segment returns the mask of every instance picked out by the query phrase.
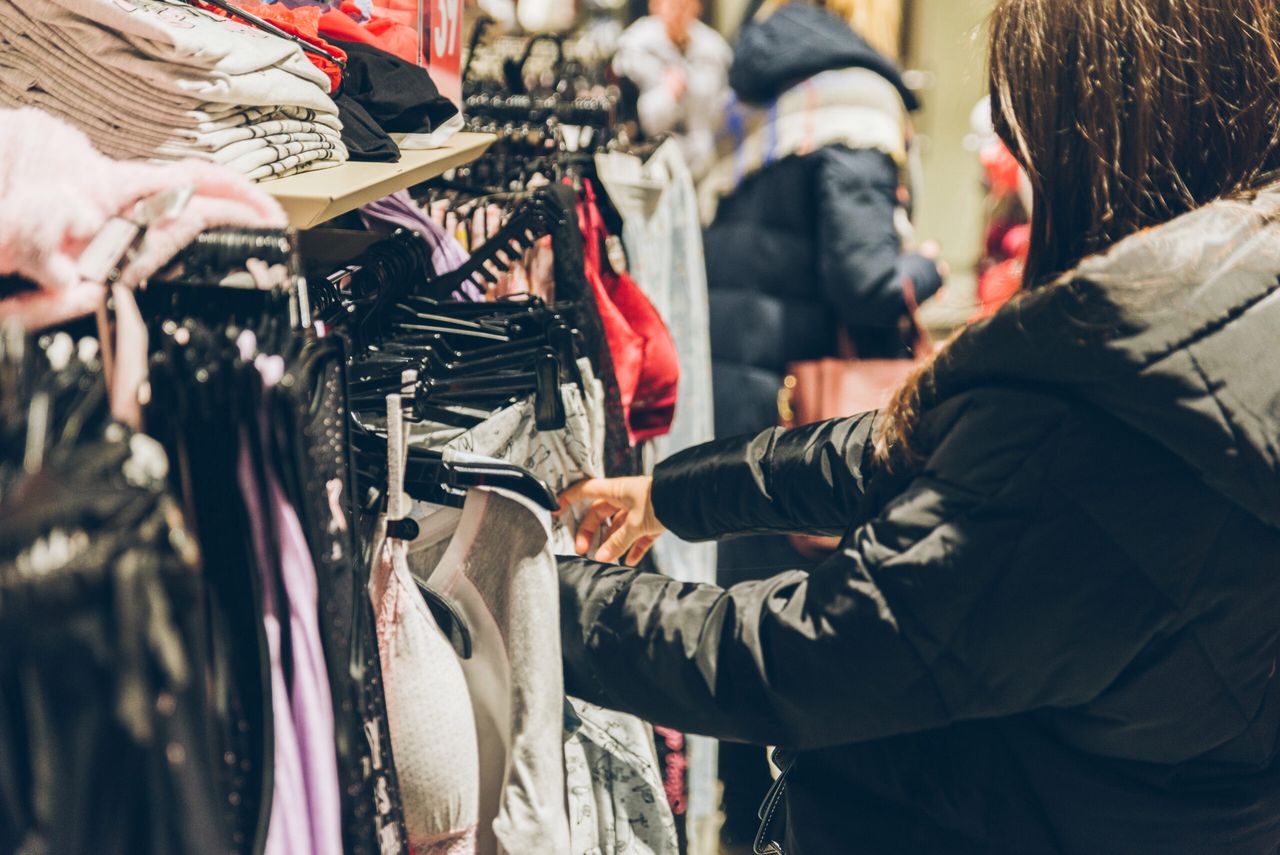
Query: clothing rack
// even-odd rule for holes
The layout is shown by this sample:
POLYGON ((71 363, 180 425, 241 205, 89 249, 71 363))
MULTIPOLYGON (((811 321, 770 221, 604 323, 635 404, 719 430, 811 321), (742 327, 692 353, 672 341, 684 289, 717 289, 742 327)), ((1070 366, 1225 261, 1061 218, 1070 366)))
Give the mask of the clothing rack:
POLYGON ((567 100, 555 95, 539 96, 524 94, 502 95, 479 93, 466 98, 466 108, 469 115, 499 122, 516 122, 533 125, 545 123, 554 120, 564 124, 587 125, 603 129, 611 127, 616 120, 617 112, 617 98, 574 98, 567 100))
MULTIPOLYGON (((171 460, 169 478, 154 482, 159 496, 166 481, 181 500, 190 538, 202 545, 201 579, 220 625, 241 628, 225 636, 227 647, 211 661, 221 699, 200 699, 205 681, 170 689, 190 729, 180 742, 161 743, 160 751, 182 752, 203 790, 170 818, 181 852, 256 852, 264 829, 277 820, 281 791, 271 798, 272 733, 282 722, 269 709, 285 701, 255 683, 259 651, 268 649, 259 622, 289 596, 292 611, 299 606, 287 567, 302 554, 284 552, 269 559, 262 539, 289 520, 262 512, 284 501, 293 510, 308 538, 323 602, 346 603, 321 621, 315 642, 324 641, 342 786, 346 851, 358 853, 397 837, 402 852, 406 842, 385 711, 350 717, 379 692, 378 649, 372 633, 373 613, 364 611, 367 578, 357 557, 375 552, 371 524, 383 514, 383 502, 369 503, 370 494, 387 495, 387 437, 374 444, 341 440, 347 423, 346 366, 361 367, 360 354, 349 350, 343 322, 334 323, 323 337, 280 314, 282 291, 245 288, 235 277, 255 259, 291 272, 300 268, 293 234, 267 230, 224 230, 200 235, 167 270, 140 295, 151 332, 151 398, 144 420, 161 460, 171 460), (216 739, 235 761, 229 778, 203 766, 205 727, 195 714, 210 704, 231 711, 228 737, 216 739), (268 381, 270 361, 280 359, 288 366, 284 377, 268 381), (364 728, 380 721, 384 732, 369 745, 364 728), (257 546, 242 555, 237 553, 237 531, 257 546), (247 515, 238 523, 226 514, 243 500, 247 515), (346 447, 360 459, 359 469, 334 452, 346 447), (393 808, 374 819, 372 806, 386 802, 393 808), (275 607, 257 589, 276 588, 275 607), (230 808, 209 787, 231 795, 230 808), (307 435, 311 429, 322 429, 332 440, 307 435), (317 452, 327 462, 314 471, 317 452), (261 496, 249 485, 265 483, 261 496)), ((414 449, 400 478, 415 499, 462 507, 470 491, 499 489, 528 499, 544 513, 559 506, 550 487, 518 466, 504 462, 460 459, 414 449)), ((53 440, 66 445, 66 418, 86 419, 86 410, 62 395, 31 413, 29 447, 17 471, 4 467, 0 484, 16 481, 18 489, 0 489, 1 504, 22 499, 28 480, 19 470, 42 471, 46 462, 64 460, 53 440)), ((62 388, 63 358, 54 355, 67 333, 47 333, 33 349, 47 358, 38 369, 6 335, 3 350, 4 401, 11 401, 9 376, 42 372, 50 389, 62 388)), ((462 388, 501 398, 525 388, 518 371, 467 375, 467 382, 445 390, 443 406, 462 388)), ((384 281, 343 293, 353 319, 376 306, 362 306, 360 292, 376 297, 394 284, 408 298, 415 280, 405 268, 398 283, 384 281)), ((284 647, 271 646, 273 658, 310 645, 286 611, 279 615, 284 647)), ((203 647, 197 634, 182 634, 178 649, 185 661, 200 662, 203 647)), ((14 571, 0 549, 0 584, 10 605, 14 571)), ((77 838, 51 829, 51 839, 68 845, 58 851, 83 851, 77 838)), ((83 357, 93 388, 106 379, 100 364, 83 357)), ((160 841, 132 837, 135 852, 162 851, 160 841)), ((562 378, 558 358, 549 379, 537 378, 538 394, 562 378)), ((192 616, 183 600, 169 606, 180 622, 192 616)), ((414 527, 395 521, 387 530, 404 539, 414 527)), ((105 425, 101 396, 87 399, 105 425)), ((304 714, 315 716, 330 707, 327 699, 304 714)), ((16 655, 36 655, 25 645, 12 647, 16 655)), ((339 839, 320 851, 341 852, 339 839)), ((439 312, 471 307, 440 304, 439 312)), ((24 528, 10 527, 7 532, 24 538, 24 528)), ((72 390, 87 385, 77 373, 72 390)), ((77 428, 96 449, 94 435, 77 428)), ((45 504, 26 502, 40 514, 45 504)), ((145 755, 150 749, 142 742, 135 749, 145 755)), ((116 447, 108 428, 106 446, 116 447)), ((463 331, 475 322, 459 319, 463 331)), ((12 763, 23 755, 6 751, 12 763)), ((12 735, 0 727, 0 741, 12 735)), ((121 751, 135 750, 125 739, 121 751)))
MULTIPOLYGON (((467 763, 436 756, 440 745, 466 742, 456 711, 476 708, 471 725, 502 719, 460 680, 436 702, 410 694, 430 676, 433 687, 503 649, 503 636, 556 637, 554 555, 572 550, 578 508, 551 518, 559 494, 580 478, 640 472, 640 453, 627 419, 647 404, 638 390, 646 352, 660 352, 661 321, 632 284, 621 304, 602 247, 588 153, 625 138, 614 90, 586 87, 593 73, 562 53, 554 89, 471 91, 473 127, 437 150, 405 151, 399 164, 353 163, 259 183, 286 210, 291 229, 222 229, 204 232, 135 293, 146 335, 137 429, 112 423, 110 386, 119 382, 94 337, 120 324, 83 318, 32 336, 0 335, 0 512, 17 524, 0 535, 0 610, 13 609, 23 563, 51 520, 68 531, 92 527, 146 559, 141 571, 109 554, 91 568, 98 583, 142 587, 58 609, 49 588, 24 588, 46 627, 0 640, 17 660, 37 663, 60 621, 83 614, 117 630, 118 659, 73 656, 84 671, 48 672, 31 691, 78 698, 97 716, 83 738, 120 758, 100 784, 76 788, 72 816, 102 816, 124 852, 356 855, 403 853, 422 836, 422 798, 461 796, 465 786, 421 788, 421 763, 476 778, 467 763), (447 175, 455 188, 478 189, 477 204, 502 207, 503 224, 450 270, 441 269, 423 231, 403 230, 381 240, 333 240, 313 227, 357 220, 357 209, 401 191, 428 192, 447 175), (528 553, 538 565, 538 586, 493 590, 490 601, 514 604, 507 615, 478 616, 454 595, 462 567, 492 568, 468 581, 478 587, 535 577, 501 563, 528 553), (408 645, 385 642, 411 622, 423 629, 422 603, 454 652, 425 665, 395 658, 408 645), (555 296, 494 296, 495 286, 541 252, 555 296), (467 185, 480 166, 520 171, 519 190, 467 185), (466 540, 476 527, 491 537, 533 537, 489 554, 466 540), (456 728, 425 750, 413 738, 446 719, 456 728), (443 550, 438 566, 422 564, 415 550, 443 550), (566 129, 590 148, 568 146, 566 129)), ((676 855, 676 824, 652 757, 653 732, 636 719, 574 703, 568 731, 555 645, 537 654, 506 648, 511 693, 553 725, 533 734, 476 733, 477 746, 539 744, 539 793, 563 787, 566 805, 504 845, 514 855, 574 849, 617 849, 608 828, 578 819, 617 811, 618 833, 661 855, 676 855), (626 770, 632 796, 619 802, 602 770, 626 770), (521 852, 521 841, 551 841, 521 852)), ((90 828, 37 812, 54 801, 46 791, 15 810, 37 846, 85 852, 90 828)), ((22 763, 21 733, 0 705, 0 757, 22 763)), ((495 818, 484 814, 476 827, 433 832, 486 835, 495 818)), ((527 44, 512 77, 521 88, 534 45, 527 44)), ((19 676, 0 665, 0 704, 19 676)), ((63 757, 41 756, 43 768, 75 771, 63 757)), ((657 397, 675 386, 670 363, 657 397)))
MULTIPOLYGON (((628 138, 637 138, 634 110, 627 110, 622 83, 613 73, 609 63, 578 53, 573 41, 557 35, 541 34, 524 40, 504 38, 482 48, 475 44, 469 56, 464 81, 465 111, 473 128, 501 134, 504 123, 518 126, 567 125, 590 127, 612 138, 621 134, 628 138), (495 74, 491 67, 487 75, 472 72, 472 62, 479 52, 484 54, 484 64, 499 69, 495 74), (538 45, 552 44, 552 57, 548 60, 538 54, 538 45)), ((476 41, 484 29, 478 26, 476 41)))

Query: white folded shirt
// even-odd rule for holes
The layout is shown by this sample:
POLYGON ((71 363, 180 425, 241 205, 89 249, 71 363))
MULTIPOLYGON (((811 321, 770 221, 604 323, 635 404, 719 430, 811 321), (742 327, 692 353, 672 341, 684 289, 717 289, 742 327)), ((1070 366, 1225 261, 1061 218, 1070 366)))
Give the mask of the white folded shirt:
POLYGON ((255 179, 278 175, 296 166, 330 161, 335 165, 346 161, 348 156, 345 147, 340 143, 326 142, 318 144, 296 143, 267 146, 257 151, 244 153, 234 160, 223 164, 234 170, 255 179))
POLYGON ((61 28, 71 25, 88 25, 91 29, 116 35, 120 41, 133 45, 138 53, 179 66, 234 75, 248 73, 278 66, 300 50, 294 43, 184 3, 161 0, 10 0, 30 17, 47 21, 61 28))

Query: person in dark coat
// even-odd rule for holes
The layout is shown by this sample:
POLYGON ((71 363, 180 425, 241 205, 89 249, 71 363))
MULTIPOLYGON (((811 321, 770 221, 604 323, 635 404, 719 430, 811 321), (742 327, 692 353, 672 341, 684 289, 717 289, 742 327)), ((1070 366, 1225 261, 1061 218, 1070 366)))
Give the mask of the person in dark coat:
POLYGON ((717 436, 729 436, 778 423, 777 398, 789 363, 838 355, 838 330, 849 330, 858 355, 869 358, 908 356, 910 336, 902 336, 902 323, 909 315, 908 286, 918 304, 933 295, 942 283, 936 261, 905 249, 909 115, 919 104, 892 61, 874 49, 841 18, 821 7, 798 2, 781 5, 761 20, 747 24, 737 42, 728 78, 734 93, 717 140, 719 158, 699 187, 704 218, 711 219, 704 236, 710 303, 717 436))
POLYGON ((882 411, 798 429, 720 440, 666 461, 652 478, 585 482, 563 498, 593 500, 578 545, 584 553, 597 528, 607 535, 594 560, 567 557, 561 564, 562 636, 569 692, 682 730, 772 747, 784 774, 763 811, 762 849, 794 855, 1107 855, 1271 855, 1280 842, 1280 361, 1280 66, 1280 8, 1260 0, 1179 0, 1174 14, 1166 0, 998 0, 992 21, 990 72, 997 130, 1028 172, 1035 197, 1025 292, 992 317, 965 330, 882 411), (690 540, 749 532, 844 532, 842 547, 821 566, 727 588, 691 585, 603 562, 639 559, 664 528, 690 540))

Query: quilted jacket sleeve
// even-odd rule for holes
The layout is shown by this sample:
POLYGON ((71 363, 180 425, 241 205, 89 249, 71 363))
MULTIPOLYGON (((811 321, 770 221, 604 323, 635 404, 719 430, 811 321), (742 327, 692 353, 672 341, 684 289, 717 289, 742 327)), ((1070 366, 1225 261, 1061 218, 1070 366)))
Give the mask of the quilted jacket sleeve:
POLYGON ((771 429, 758 435, 721 440, 674 456, 658 466, 654 487, 655 506, 663 523, 680 538, 695 542, 751 533, 810 533, 843 534, 848 528, 876 470, 872 449, 878 413, 870 413, 849 419, 817 424, 791 430, 771 429))
POLYGON ((902 241, 896 225, 898 178, 896 167, 888 156, 880 152, 833 147, 822 151, 818 180, 820 267, 824 292, 845 323, 854 326, 893 327, 907 311, 903 283, 910 278, 917 303, 926 301, 943 283, 935 263, 920 255, 902 252, 902 241))
MULTIPOLYGON (((573 559, 561 564, 563 640, 569 689, 587 698, 688 732, 804 750, 933 729, 958 720, 1003 716, 1047 706, 1081 704, 1095 697, 1152 638, 1161 608, 1146 591, 1125 589, 1137 574, 1118 572, 1124 558, 1081 510, 1047 486, 1056 467, 1077 464, 1061 447, 1075 440, 1068 408, 1009 391, 968 396, 948 405, 947 426, 928 465, 869 521, 850 532, 839 552, 812 572, 797 571, 727 589, 681 584, 665 577, 573 559), (1151 602, 1152 614, 1134 608, 1134 602, 1151 602)), ((801 439, 763 438, 746 463, 712 455, 699 479, 694 459, 681 466, 682 499, 660 488, 657 501, 679 501, 677 521, 670 506, 659 509, 676 529, 708 536, 740 523, 763 529, 794 521, 788 505, 799 501, 805 519, 817 520, 816 504, 831 499, 836 509, 820 520, 828 523, 849 512, 863 464, 863 445, 850 443, 854 458, 832 467, 834 451, 813 454, 818 439, 865 430, 868 417, 812 430, 801 439), (806 487, 828 484, 828 467, 840 487, 819 486, 814 497, 799 497, 806 487), (732 510, 713 507, 726 498, 732 510)))

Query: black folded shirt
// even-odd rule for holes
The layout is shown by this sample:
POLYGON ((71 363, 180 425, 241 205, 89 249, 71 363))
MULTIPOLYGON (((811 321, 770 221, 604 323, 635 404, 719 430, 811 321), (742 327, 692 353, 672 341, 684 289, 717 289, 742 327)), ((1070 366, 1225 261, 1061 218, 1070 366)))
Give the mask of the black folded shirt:
POLYGON ((342 94, 362 106, 369 117, 388 132, 426 133, 436 129, 458 113, 457 107, 439 93, 427 70, 370 45, 330 39, 333 44, 343 49, 348 55, 347 66, 343 76, 342 94))
POLYGON ((344 86, 343 92, 334 96, 342 126, 342 140, 348 150, 351 161, 396 162, 400 157, 400 149, 380 124, 371 117, 361 103, 347 94, 344 86))

